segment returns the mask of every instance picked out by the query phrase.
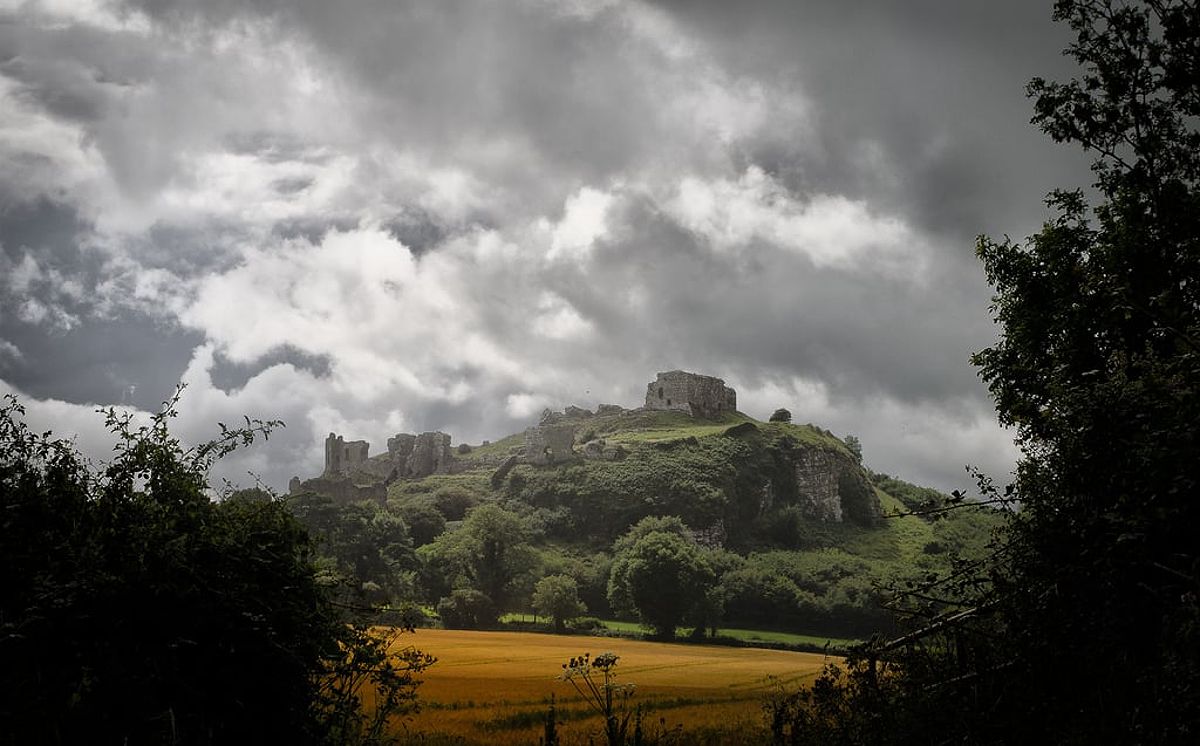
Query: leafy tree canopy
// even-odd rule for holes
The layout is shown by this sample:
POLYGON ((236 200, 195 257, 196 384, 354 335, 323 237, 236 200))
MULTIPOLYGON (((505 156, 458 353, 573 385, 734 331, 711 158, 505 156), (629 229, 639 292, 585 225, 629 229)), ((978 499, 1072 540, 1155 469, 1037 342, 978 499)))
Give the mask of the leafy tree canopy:
POLYGON ((586 612, 586 608, 579 598, 577 582, 571 576, 562 574, 544 576, 534 587, 532 601, 533 607, 538 613, 552 618, 557 632, 561 633, 565 631, 565 622, 586 612))
POLYGON ((676 629, 706 598, 707 591, 715 583, 715 575, 700 549, 693 540, 672 532, 657 530, 644 534, 615 558, 609 581, 609 600, 615 608, 632 608, 660 637, 673 638, 676 629))
POLYGON ((346 625, 315 579, 306 532, 281 503, 254 493, 215 503, 206 488, 208 470, 218 457, 269 432, 276 424, 247 420, 245 428, 224 428, 218 439, 187 450, 167 430, 175 399, 144 428, 111 410, 106 419, 117 440, 112 461, 96 470, 68 442, 29 432, 16 399, 7 397, 0 414, 0 596, 0 743, 128 743, 339 742, 362 735, 364 718, 357 692, 361 682, 372 680, 395 707, 411 705, 416 683, 412 676, 431 661, 414 650, 401 660, 380 653, 378 644, 361 629, 346 625), (356 673, 345 678, 349 660, 356 673))

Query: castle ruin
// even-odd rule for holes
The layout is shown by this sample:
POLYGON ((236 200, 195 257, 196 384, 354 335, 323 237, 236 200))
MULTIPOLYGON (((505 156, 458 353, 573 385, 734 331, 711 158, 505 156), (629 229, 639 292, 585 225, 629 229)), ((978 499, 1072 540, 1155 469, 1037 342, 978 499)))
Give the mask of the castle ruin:
POLYGON ((353 466, 366 462, 368 457, 369 445, 368 441, 344 441, 342 437, 330 432, 325 442, 325 463, 324 474, 329 475, 339 475, 346 474, 353 466))
POLYGON ((676 370, 657 374, 656 381, 648 384, 645 402, 645 409, 682 411, 697 417, 714 418, 724 413, 736 411, 736 392, 719 378, 676 370))
POLYGON ((525 452, 527 461, 532 464, 539 465, 559 463, 574 458, 573 448, 575 431, 574 425, 554 424, 546 424, 536 427, 528 428, 525 432, 525 452))
MULTIPOLYGON (((457 459, 451 446, 451 435, 438 431, 417 434, 399 433, 387 439, 387 452, 370 458, 368 441, 348 441, 333 432, 325 440, 325 468, 321 476, 302 481, 296 476, 289 483, 289 494, 311 491, 343 501, 363 499, 385 501, 388 485, 398 479, 419 479, 436 474, 451 474, 485 465, 499 467, 492 479, 501 481, 517 463, 549 467, 578 460, 620 460, 628 455, 621 443, 609 444, 585 423, 593 418, 632 415, 637 411, 610 404, 600 404, 595 411, 569 405, 561 412, 545 409, 538 425, 525 430, 523 447, 513 445, 507 453, 457 459), (575 448, 577 433, 583 433, 578 452, 575 448)), ((719 378, 677 370, 658 373, 655 381, 647 386, 644 409, 678 411, 700 418, 713 418, 736 410, 736 393, 719 378)), ((797 478, 807 487, 816 512, 830 513, 827 484, 805 483, 802 474, 797 478)), ((461 457, 471 453, 470 446, 460 446, 461 457)))

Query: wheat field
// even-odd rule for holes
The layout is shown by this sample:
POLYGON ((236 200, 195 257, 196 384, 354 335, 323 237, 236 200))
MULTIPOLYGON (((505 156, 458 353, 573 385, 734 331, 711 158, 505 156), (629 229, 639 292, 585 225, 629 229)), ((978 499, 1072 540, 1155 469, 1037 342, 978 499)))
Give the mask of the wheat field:
POLYGON ((591 716, 570 683, 558 679, 563 664, 574 656, 610 651, 620 656, 616 682, 635 684, 634 702, 643 704, 645 729, 662 733, 681 726, 689 736, 683 742, 698 740, 702 734, 728 733, 733 741, 740 735, 762 732, 762 698, 779 685, 794 687, 812 680, 826 662, 834 660, 820 654, 546 634, 419 629, 401 641, 439 658, 425 674, 420 691, 421 711, 404 723, 402 733, 414 742, 477 744, 536 744, 541 735, 548 701, 554 695, 561 722, 560 731, 566 744, 586 744, 590 736, 602 742, 600 717, 591 716))

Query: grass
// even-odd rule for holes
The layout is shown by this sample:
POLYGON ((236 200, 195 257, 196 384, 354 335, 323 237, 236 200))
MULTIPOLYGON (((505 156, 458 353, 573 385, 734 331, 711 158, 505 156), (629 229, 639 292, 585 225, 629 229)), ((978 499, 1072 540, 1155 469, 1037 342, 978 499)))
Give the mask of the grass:
POLYGON ((404 641, 440 659, 425 673, 420 695, 424 709, 407 724, 409 735, 422 734, 431 742, 450 742, 453 737, 465 744, 536 744, 550 696, 554 695, 564 723, 559 727, 567 744, 583 743, 600 733, 601 721, 587 710, 570 684, 557 679, 565 662, 575 655, 611 651, 619 655, 618 682, 636 684, 635 699, 650 711, 647 721, 664 730, 682 725, 685 736, 689 731, 743 733, 763 729, 761 702, 778 685, 799 686, 811 681, 826 662, 837 660, 817 654, 761 649, 669 644, 625 639, 598 639, 530 633, 480 632, 422 629, 404 641))
POLYGON ((390 485, 388 489, 388 497, 393 498, 410 494, 429 494, 434 493, 444 488, 459 488, 476 495, 486 495, 490 490, 490 480, 491 469, 481 469, 455 474, 433 474, 419 480, 398 480, 390 485))
POLYGON ((470 452, 465 454, 455 453, 455 458, 465 462, 478 461, 485 461, 489 462, 502 461, 512 454, 513 449, 524 445, 524 433, 517 433, 484 445, 472 446, 470 452))
MULTIPOLYGON (((807 648, 813 651, 827 648, 833 651, 844 651, 861 640, 778 631, 719 627, 717 631, 718 637, 725 640, 734 640, 745 643, 750 646, 758 645, 764 647, 790 646, 807 648)), ((618 633, 622 636, 637 638, 649 634, 649 629, 638 622, 632 621, 605 619, 601 620, 604 630, 618 633)), ((501 624, 526 623, 547 620, 520 613, 505 613, 500 618, 501 624)), ((681 628, 676 632, 680 642, 685 642, 692 628, 681 628)), ((579 631, 579 636, 588 636, 588 631, 579 631)))
MULTIPOLYGON (((882 527, 877 529, 864 529, 848 526, 846 535, 840 538, 838 545, 850 554, 871 559, 917 566, 924 557, 924 547, 934 539, 933 527, 918 516, 906 516, 885 518, 882 527)), ((899 500, 876 488, 875 492, 879 498, 884 516, 906 511, 905 507, 899 500)))
POLYGON ((579 428, 581 432, 590 430, 610 443, 636 444, 707 437, 720 434, 732 426, 746 422, 755 422, 751 418, 740 413, 728 413, 712 420, 695 418, 683 412, 669 411, 645 411, 596 418, 584 421, 579 428))

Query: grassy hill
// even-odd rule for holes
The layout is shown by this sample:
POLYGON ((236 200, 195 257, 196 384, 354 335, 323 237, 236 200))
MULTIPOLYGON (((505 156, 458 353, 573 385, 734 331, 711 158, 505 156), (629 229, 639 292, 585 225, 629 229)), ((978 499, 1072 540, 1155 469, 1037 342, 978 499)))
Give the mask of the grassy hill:
POLYGON ((487 444, 458 448, 452 472, 392 482, 387 489, 387 505, 402 514, 422 505, 442 513, 452 533, 466 513, 479 504, 497 504, 524 517, 538 559, 535 574, 565 573, 577 578, 582 598, 593 614, 609 614, 606 591, 613 541, 647 516, 678 516, 710 552, 723 571, 725 622, 730 626, 855 637, 888 627, 891 616, 878 608, 883 586, 951 567, 952 558, 978 555, 1001 516, 981 508, 951 513, 934 520, 911 514, 912 507, 946 500, 938 492, 865 471, 843 441, 817 426, 759 421, 737 412, 706 420, 671 411, 624 410, 559 420, 574 426, 577 443, 596 442, 604 446, 605 457, 577 458, 541 466, 522 462, 523 434, 515 434, 487 444), (836 506, 840 521, 829 515, 836 506))

